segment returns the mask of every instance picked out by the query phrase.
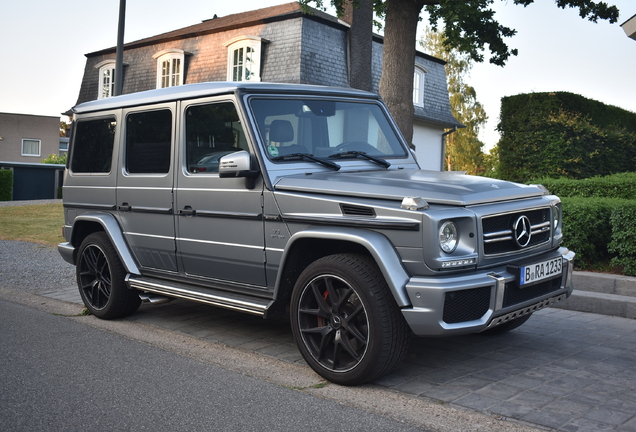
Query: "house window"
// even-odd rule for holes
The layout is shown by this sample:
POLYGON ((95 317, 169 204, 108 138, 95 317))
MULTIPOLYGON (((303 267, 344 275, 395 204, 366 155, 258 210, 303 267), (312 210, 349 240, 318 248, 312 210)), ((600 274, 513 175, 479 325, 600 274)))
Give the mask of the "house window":
POLYGON ((261 62, 261 50, 262 38, 251 36, 242 36, 228 41, 224 45, 228 47, 228 62, 227 81, 246 81, 261 82, 260 74, 261 62))
POLYGON ((21 156, 30 156, 39 157, 41 152, 41 140, 35 139, 22 139, 22 145, 21 156))
POLYGON ((99 71, 98 94, 98 99, 102 99, 114 96, 115 84, 115 60, 107 60, 102 62, 95 66, 99 71))
POLYGON ((183 85, 184 79, 184 59, 185 53, 183 50, 173 49, 164 50, 152 56, 157 60, 157 77, 156 88, 162 88, 171 87, 183 85))
POLYGON ((424 106, 424 93, 425 71, 415 67, 414 73, 413 96, 413 102, 415 106, 420 106, 420 107, 424 106))

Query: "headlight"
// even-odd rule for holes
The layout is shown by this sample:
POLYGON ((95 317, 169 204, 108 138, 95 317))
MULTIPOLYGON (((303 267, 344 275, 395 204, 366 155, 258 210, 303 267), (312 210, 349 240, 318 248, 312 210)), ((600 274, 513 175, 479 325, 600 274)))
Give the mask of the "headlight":
POLYGON ((441 249, 446 253, 452 253, 456 248, 458 244, 458 229, 456 224, 451 221, 446 221, 441 227, 439 231, 439 244, 441 249))
POLYGON ((555 207, 554 225, 553 229, 555 230, 557 229, 562 218, 562 208, 561 204, 557 204, 555 207))

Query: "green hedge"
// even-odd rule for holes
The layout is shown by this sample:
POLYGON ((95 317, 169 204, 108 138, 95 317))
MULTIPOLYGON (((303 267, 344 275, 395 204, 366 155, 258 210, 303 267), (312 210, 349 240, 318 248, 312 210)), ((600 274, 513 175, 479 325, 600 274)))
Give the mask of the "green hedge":
POLYGON ((576 267, 580 269, 592 269, 597 268, 599 263, 609 263, 622 267, 625 275, 636 276, 636 200, 630 200, 610 198, 597 198, 593 199, 577 197, 570 198, 564 197, 562 201, 563 205, 563 222, 564 240, 563 245, 577 253, 576 261, 576 267))
POLYGON ((563 92, 523 94, 502 98, 499 129, 501 136, 497 149, 499 156, 498 174, 502 179, 525 182, 541 177, 565 177, 578 179, 623 172, 636 171, 636 114, 631 112, 577 95, 563 92))
POLYGON ((0 169, 0 201, 9 201, 12 199, 13 177, 13 171, 6 169, 0 169))
POLYGON ((628 172, 604 177, 596 177, 580 180, 575 180, 564 178, 555 179, 545 178, 536 180, 535 182, 546 186, 550 192, 561 197, 615 198, 622 199, 636 199, 636 173, 632 172, 628 172))
POLYGON ((626 204, 615 208, 611 215, 610 220, 612 227, 612 239, 608 247, 609 252, 616 254, 611 263, 623 267, 623 273, 627 275, 636 276, 636 201, 631 200, 626 204))

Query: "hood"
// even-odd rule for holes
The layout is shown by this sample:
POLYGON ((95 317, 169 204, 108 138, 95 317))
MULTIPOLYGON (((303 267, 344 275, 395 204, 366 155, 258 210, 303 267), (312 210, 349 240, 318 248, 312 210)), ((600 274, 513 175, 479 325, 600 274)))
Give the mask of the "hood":
POLYGON ((482 177, 466 175, 461 172, 443 172, 420 170, 388 170, 384 171, 340 172, 322 172, 280 177, 274 185, 276 191, 285 191, 304 192, 383 199, 402 201, 403 198, 416 196, 424 198, 428 203, 463 206, 515 199, 528 198, 545 195, 544 191, 537 187, 482 177))

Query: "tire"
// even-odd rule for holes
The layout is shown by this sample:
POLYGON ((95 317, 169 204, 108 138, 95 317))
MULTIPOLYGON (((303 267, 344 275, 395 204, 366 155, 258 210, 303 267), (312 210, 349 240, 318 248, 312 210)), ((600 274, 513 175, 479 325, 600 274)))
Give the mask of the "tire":
POLYGON ((139 308, 141 301, 136 290, 132 290, 127 287, 124 280, 126 272, 119 258, 106 233, 102 232, 96 232, 86 237, 80 247, 76 267, 76 273, 78 286, 83 302, 90 313, 101 319, 113 319, 129 315, 139 308))
POLYGON ((526 322, 532 316, 532 312, 519 318, 514 319, 505 323, 490 329, 481 332, 481 334, 487 335, 489 336, 502 334, 508 332, 517 328, 526 322))
POLYGON ((294 337, 301 353, 311 368, 324 378, 334 383, 345 385, 358 385, 375 379, 391 371, 403 358, 409 347, 410 331, 383 277, 374 262, 364 255, 350 254, 339 254, 325 257, 314 262, 305 269, 296 282, 291 301, 291 321, 294 337))

